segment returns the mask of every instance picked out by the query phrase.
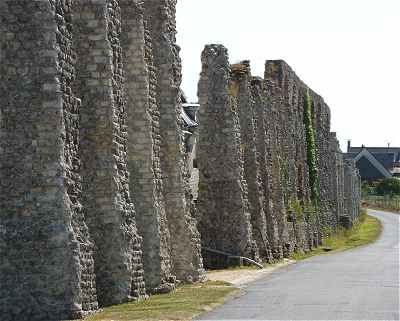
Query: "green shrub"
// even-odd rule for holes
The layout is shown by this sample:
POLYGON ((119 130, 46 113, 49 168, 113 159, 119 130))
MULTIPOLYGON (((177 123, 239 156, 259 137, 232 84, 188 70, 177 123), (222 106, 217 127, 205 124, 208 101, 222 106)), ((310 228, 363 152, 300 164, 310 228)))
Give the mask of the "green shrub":
POLYGON ((366 181, 362 183, 362 194, 363 196, 376 195, 376 186, 373 185, 366 181))
POLYGON ((391 196, 400 195, 400 180, 396 178, 387 178, 385 179, 384 179, 378 184, 376 188, 376 192, 380 195, 389 195, 391 196))

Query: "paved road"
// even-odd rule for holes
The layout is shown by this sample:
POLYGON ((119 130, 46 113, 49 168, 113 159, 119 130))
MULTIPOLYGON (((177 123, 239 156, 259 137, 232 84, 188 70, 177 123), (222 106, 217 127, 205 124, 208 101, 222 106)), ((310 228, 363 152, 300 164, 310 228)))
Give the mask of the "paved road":
POLYGON ((303 320, 399 320, 399 215, 375 211, 370 211, 371 215, 378 217, 384 225, 384 230, 380 239, 374 244, 343 252, 326 256, 314 257, 279 270, 264 278, 254 282, 246 287, 244 295, 231 301, 211 312, 200 317, 199 320, 245 319, 303 320))

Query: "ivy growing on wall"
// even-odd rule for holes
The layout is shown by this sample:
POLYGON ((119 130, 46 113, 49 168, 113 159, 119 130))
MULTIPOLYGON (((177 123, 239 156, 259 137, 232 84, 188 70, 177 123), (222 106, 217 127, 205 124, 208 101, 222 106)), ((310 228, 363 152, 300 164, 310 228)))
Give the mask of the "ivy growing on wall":
POLYGON ((319 176, 317 164, 317 158, 315 138, 314 117, 314 108, 309 89, 307 89, 305 94, 304 101, 304 123, 306 135, 307 151, 307 161, 309 173, 310 186, 311 190, 311 196, 314 203, 318 204, 320 195, 319 190, 319 176))

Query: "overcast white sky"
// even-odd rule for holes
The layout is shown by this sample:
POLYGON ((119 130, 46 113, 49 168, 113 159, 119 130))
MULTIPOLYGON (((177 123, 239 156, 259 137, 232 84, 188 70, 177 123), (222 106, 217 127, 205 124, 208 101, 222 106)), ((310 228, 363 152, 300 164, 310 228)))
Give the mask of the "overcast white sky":
POLYGON ((352 139, 352 145, 383 146, 390 142, 392 146, 400 146, 400 0, 201 0, 178 0, 177 22, 178 26, 178 43, 182 48, 181 56, 183 60, 183 89, 191 101, 197 101, 197 86, 200 70, 200 56, 205 44, 218 43, 225 45, 228 49, 232 63, 246 59, 251 60, 253 75, 263 76, 264 61, 268 59, 284 59, 295 71, 301 79, 324 98, 331 108, 332 118, 332 131, 337 131, 343 150, 348 139, 352 139))

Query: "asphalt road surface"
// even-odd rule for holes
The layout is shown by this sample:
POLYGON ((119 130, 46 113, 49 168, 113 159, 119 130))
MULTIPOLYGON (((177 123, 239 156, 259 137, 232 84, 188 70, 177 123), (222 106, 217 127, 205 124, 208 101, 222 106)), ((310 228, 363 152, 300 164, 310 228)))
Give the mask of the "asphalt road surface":
POLYGON ((273 320, 399 320, 399 223, 400 215, 369 210, 369 214, 380 219, 383 224, 384 229, 380 239, 373 244, 330 255, 313 257, 277 271, 248 285, 244 290, 244 295, 232 300, 213 311, 199 317, 198 320, 252 320, 256 319, 273 320))

